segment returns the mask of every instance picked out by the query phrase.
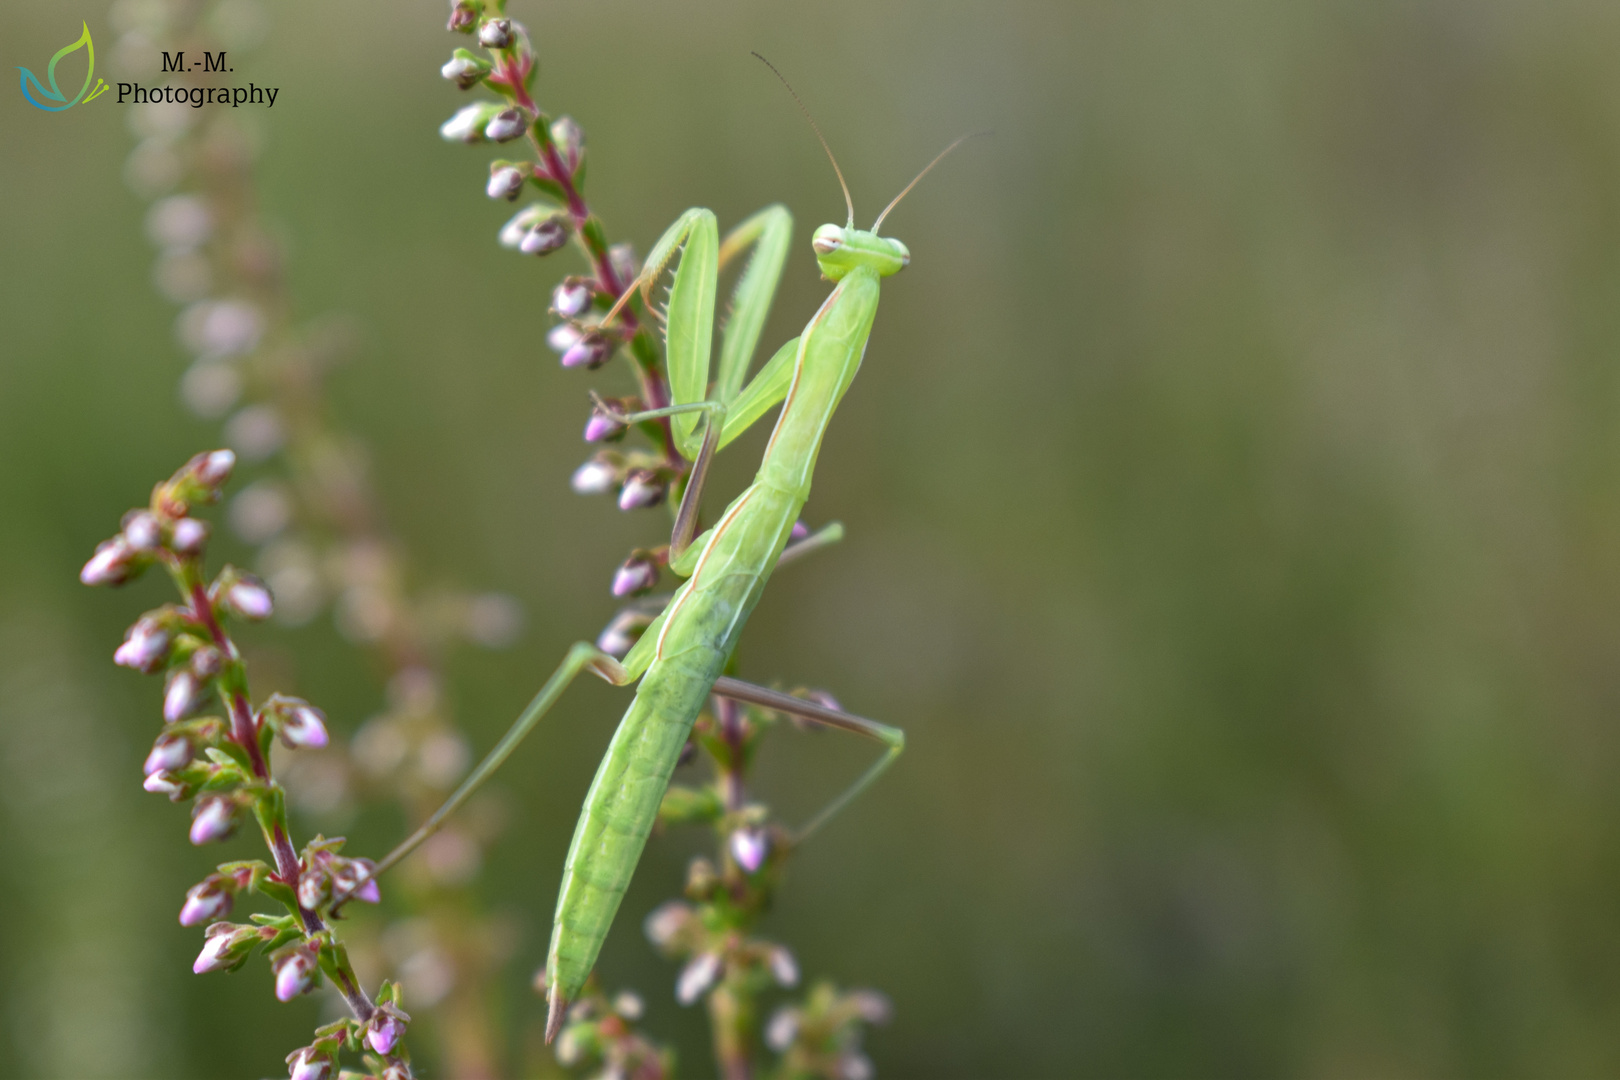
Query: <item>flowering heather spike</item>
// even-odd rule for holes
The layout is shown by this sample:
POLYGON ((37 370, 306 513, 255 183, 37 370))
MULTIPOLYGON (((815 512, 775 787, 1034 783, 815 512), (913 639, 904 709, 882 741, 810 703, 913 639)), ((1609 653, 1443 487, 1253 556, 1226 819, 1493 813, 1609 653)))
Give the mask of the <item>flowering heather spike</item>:
POLYGON ((201 697, 202 687, 198 678, 193 672, 184 668, 177 668, 169 674, 164 697, 163 714, 165 721, 172 722, 182 719, 194 711, 201 697))
POLYGON ((482 46, 492 49, 505 49, 510 47, 514 39, 511 20, 503 18, 486 20, 479 28, 478 39, 482 46))
POLYGON ((751 828, 742 828, 733 832, 730 839, 730 849, 734 858, 742 869, 749 874, 755 874, 764 863, 769 849, 768 835, 762 830, 751 828))
POLYGON ((331 1057, 316 1052, 313 1047, 304 1047, 287 1057, 290 1080, 331 1080, 333 1064, 331 1057))
POLYGON ((82 569, 80 575, 81 582, 87 585, 114 585, 121 584, 135 576, 139 571, 136 554, 121 535, 98 545, 95 553, 82 569))
POLYGON ((522 110, 515 108, 502 109, 490 119, 484 129, 484 136, 495 143, 503 143, 522 137, 528 125, 529 119, 522 110))
POLYGON ((196 846, 224 839, 234 831, 236 824, 236 808, 232 800, 222 797, 208 797, 198 800, 194 807, 193 821, 189 834, 190 841, 196 846))
POLYGON ((574 491, 581 495, 603 494, 613 490, 618 485, 618 470, 609 462, 595 457, 581 465, 572 475, 570 482, 574 491))
POLYGON ((379 1054, 386 1055, 390 1053, 403 1035, 405 1030, 405 1025, 400 1019, 390 1013, 380 1010, 374 1016, 372 1023, 366 1034, 366 1040, 373 1050, 379 1054))
POLYGON ((228 914, 233 905, 234 897, 218 876, 212 875, 187 891, 187 897, 179 916, 180 924, 188 927, 211 921, 228 914))
POLYGON ((786 947, 778 946, 772 948, 767 955, 766 959, 773 978, 781 987, 790 988, 798 984, 800 975, 797 963, 791 952, 786 947))
POLYGON ((315 961, 307 947, 299 947, 278 957, 272 964, 275 975, 275 994, 280 1001, 287 1002, 298 996, 309 992, 314 986, 315 961))
POLYGON ((312 706, 300 705, 289 709, 281 721, 280 732, 283 743, 291 749, 325 747, 329 741, 324 712, 312 706))
POLYGON ((115 652, 113 661, 117 664, 148 673, 156 672, 166 657, 172 640, 169 631, 152 619, 143 617, 130 628, 122 645, 115 652))
POLYGON ((722 958, 718 954, 711 952, 704 952, 692 959, 683 969, 678 978, 676 992, 677 1001, 683 1005, 690 1005, 699 999, 713 984, 719 976, 723 968, 722 958))
POLYGON ((659 580, 659 572, 657 566, 652 560, 638 556, 632 556, 616 571, 611 588, 614 596, 622 597, 644 593, 653 588, 659 580))
POLYGON ((161 526, 154 515, 146 511, 136 511, 127 515, 123 523, 122 535, 132 550, 143 552, 152 551, 160 545, 162 538, 161 526))
POLYGON ((177 520, 173 526, 171 543, 174 550, 182 554, 192 555, 200 553, 206 544, 209 534, 209 527, 206 522, 188 517, 177 520))
POLYGON ((149 777, 158 773, 175 771, 183 768, 192 760, 193 752, 189 739, 183 735, 168 733, 161 736, 156 740, 143 765, 143 774, 149 777))
POLYGON ((579 368, 594 369, 600 367, 612 354, 614 344, 605 336, 595 331, 585 334, 562 355, 561 364, 566 368, 579 368))
POLYGON ((630 470, 618 499, 619 509, 627 511, 655 506, 663 500, 665 489, 656 472, 644 469, 630 470))
POLYGON ((493 199, 503 199, 507 201, 515 201, 522 192, 526 177, 520 169, 510 166, 506 166, 493 170, 486 189, 488 196, 493 199))
POLYGON ((267 587, 255 577, 245 574, 226 590, 222 603, 228 610, 239 617, 254 621, 261 621, 273 614, 273 599, 267 587))
POLYGON ((566 318, 572 318, 578 316, 588 308, 592 299, 592 289, 583 281, 570 277, 557 286, 553 293, 552 304, 553 309, 557 314, 566 318))

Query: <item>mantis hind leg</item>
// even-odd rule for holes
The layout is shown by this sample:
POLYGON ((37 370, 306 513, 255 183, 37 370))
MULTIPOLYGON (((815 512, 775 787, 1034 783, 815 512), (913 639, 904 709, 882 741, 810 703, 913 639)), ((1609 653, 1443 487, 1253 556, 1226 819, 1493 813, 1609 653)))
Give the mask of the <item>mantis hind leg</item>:
POLYGON ((844 808, 876 780, 904 750, 906 736, 900 729, 741 680, 722 676, 713 684, 713 694, 799 717, 812 723, 858 734, 882 743, 887 751, 847 789, 792 834, 794 844, 800 843, 844 808))

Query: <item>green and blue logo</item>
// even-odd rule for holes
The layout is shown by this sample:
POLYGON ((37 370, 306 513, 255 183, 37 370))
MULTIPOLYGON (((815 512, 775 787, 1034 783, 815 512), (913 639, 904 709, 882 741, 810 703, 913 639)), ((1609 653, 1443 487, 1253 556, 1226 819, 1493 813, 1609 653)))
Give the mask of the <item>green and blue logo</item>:
POLYGON ((93 100, 109 88, 101 79, 95 79, 95 88, 90 89, 94 73, 94 47, 88 27, 84 22, 82 35, 76 42, 57 51, 50 60, 47 70, 48 88, 37 79, 29 69, 19 66, 22 93, 29 103, 44 111, 61 112, 81 103, 93 100), (88 63, 84 82, 77 94, 70 101, 58 86, 56 72, 58 64, 64 57, 82 48, 87 52, 88 63))

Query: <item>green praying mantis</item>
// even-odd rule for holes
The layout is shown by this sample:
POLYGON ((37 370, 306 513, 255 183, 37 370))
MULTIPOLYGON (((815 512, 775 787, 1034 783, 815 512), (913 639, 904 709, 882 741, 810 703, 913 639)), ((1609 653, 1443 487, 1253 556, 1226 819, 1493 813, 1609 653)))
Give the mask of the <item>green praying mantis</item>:
POLYGON ((611 418, 626 424, 668 417, 677 449, 694 464, 675 518, 669 552, 669 569, 687 579, 621 661, 590 643, 578 642, 495 748, 436 813, 376 867, 374 878, 415 849, 494 772, 581 673, 589 670, 618 687, 640 682, 591 784, 566 858, 546 963, 548 995, 547 1043, 553 1039, 596 962, 697 716, 714 694, 876 739, 886 750, 857 780, 797 833, 802 840, 874 782, 902 752, 906 739, 899 729, 724 675, 743 628, 786 548, 808 496, 818 452, 831 418, 861 365, 878 304, 881 281, 907 267, 911 257, 904 243, 877 234, 884 218, 932 167, 970 136, 958 138, 917 175, 867 230, 856 229, 853 203, 837 161, 806 111, 844 191, 847 223, 816 228, 811 245, 821 271, 834 287, 799 336, 784 344, 745 387, 743 382, 771 305, 790 244, 792 217, 781 205, 765 208, 720 240, 715 215, 707 209, 689 209, 662 235, 637 278, 603 319, 606 327, 638 289, 646 304, 649 291, 679 254, 664 319, 671 406, 611 418), (706 532, 696 536, 704 478, 715 454, 780 402, 781 410, 756 477, 706 532), (737 282, 712 387, 708 378, 719 270, 751 246, 755 252, 737 282))

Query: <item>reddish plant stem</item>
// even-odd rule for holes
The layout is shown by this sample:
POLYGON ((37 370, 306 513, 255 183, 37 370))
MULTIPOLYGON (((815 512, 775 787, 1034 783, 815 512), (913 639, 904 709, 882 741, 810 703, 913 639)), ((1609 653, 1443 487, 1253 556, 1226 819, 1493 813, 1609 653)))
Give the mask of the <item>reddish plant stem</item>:
MULTIPOLYGON (((631 284, 620 280, 613 267, 606 245, 599 242, 586 227, 592 216, 589 206, 574 183, 572 174, 551 140, 536 135, 534 126, 543 115, 527 91, 519 65, 508 58, 501 61, 498 70, 498 80, 511 89, 515 101, 534 119, 529 125, 528 138, 549 178, 556 182, 563 191, 576 234, 581 240, 592 263, 600 291, 616 301, 631 284)), ((667 380, 646 328, 628 304, 620 312, 619 317, 643 349, 633 349, 643 399, 648 409, 666 408, 670 403, 667 380)), ((689 465, 675 446, 670 420, 666 417, 653 422, 658 430, 666 462, 677 471, 685 472, 689 465)))

